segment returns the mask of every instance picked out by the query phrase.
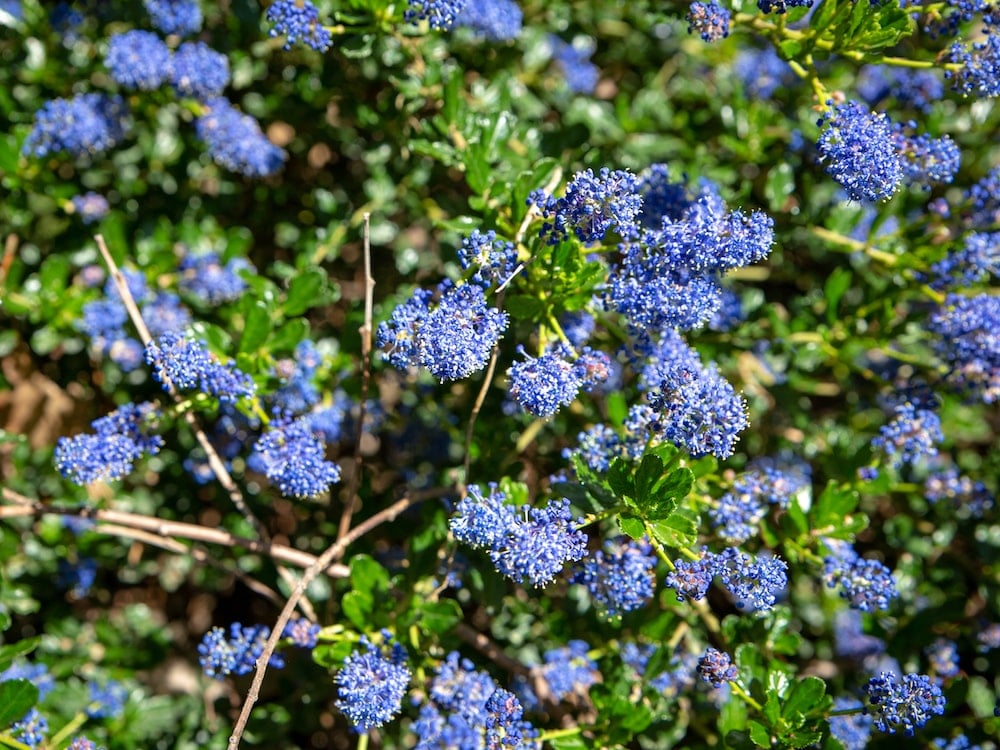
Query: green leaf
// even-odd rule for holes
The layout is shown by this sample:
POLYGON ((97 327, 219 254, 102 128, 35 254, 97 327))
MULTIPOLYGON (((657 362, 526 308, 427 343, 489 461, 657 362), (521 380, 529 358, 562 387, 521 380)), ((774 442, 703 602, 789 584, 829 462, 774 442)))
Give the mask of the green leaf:
POLYGON ((512 317, 519 320, 534 321, 541 320, 545 314, 545 306, 543 302, 536 297, 525 295, 512 295, 506 298, 505 305, 506 309, 512 317))
POLYGON ((303 318, 296 318, 283 324, 273 332, 268 342, 269 352, 276 355, 280 353, 292 352, 298 344, 308 336, 309 330, 309 322, 303 318))
POLYGON ((771 748, 771 733, 764 725, 757 721, 752 719, 748 721, 749 735, 754 744, 759 747, 771 748))
POLYGON ((645 535, 645 527, 642 519, 631 515, 618 515, 618 521, 619 527, 623 533, 636 540, 642 539, 645 535))
POLYGON ((0 672, 6 671, 17 658, 25 655, 33 651, 39 644, 41 640, 41 636, 37 636, 28 638, 0 647, 0 672))
POLYGON ((270 332, 272 317, 267 305, 263 301, 255 300, 249 304, 248 308, 245 312, 244 326, 237 353, 249 353, 256 352, 267 339, 270 332))
POLYGON ((354 645, 351 641, 343 640, 332 644, 320 643, 312 650, 312 657, 314 662, 319 665, 328 669, 339 668, 343 665, 344 661, 354 649, 354 645))
POLYGON ((654 487, 663 477, 664 465, 662 459, 655 454, 649 453, 643 456, 635 473, 634 486, 635 484, 636 499, 642 502, 650 496, 654 487))
POLYGON ((390 582, 388 573, 378 562, 368 555, 360 554, 354 556, 350 562, 350 578, 353 590, 373 595, 382 593, 388 590, 390 582))
POLYGON ((371 629, 371 616, 373 612, 374 602, 373 598, 370 594, 360 591, 350 591, 344 595, 341 601, 342 612, 352 623, 357 629, 364 632, 371 629))
POLYGON ((810 730, 808 731, 792 732, 783 736, 783 741, 794 748, 807 748, 818 744, 822 738, 823 734, 821 731, 810 730))
POLYGON ((793 168, 787 162, 783 162, 768 171, 767 179, 765 185, 765 195, 773 212, 781 211, 787 199, 795 190, 795 177, 793 168))
POLYGON ((547 740, 546 744, 554 750, 589 750, 589 747, 583 739, 578 735, 574 735, 567 737, 560 737, 547 740))
POLYGON ((850 286, 853 278, 853 275, 849 269, 842 267, 838 267, 831 273, 826 282, 824 290, 827 306, 826 315, 828 322, 832 325, 837 319, 837 309, 839 301, 850 286))
POLYGON ((37 688, 31 681, 24 679, 14 679, 0 682, 0 726, 7 727, 12 723, 21 719, 37 702, 39 697, 37 688))
POLYGON ((329 290, 326 273, 316 267, 302 271, 291 280, 283 307, 284 314, 289 317, 295 317, 314 307, 321 306, 329 300, 329 290))
MULTIPOLYGON (((826 686, 823 680, 814 676, 807 676, 794 684, 782 707, 782 716, 787 720, 794 722, 796 716, 804 716, 819 705, 826 691, 826 686)), ((797 723, 801 725, 801 717, 797 723)))
POLYGON ((651 522, 650 526, 656 539, 665 545, 679 549, 691 549, 695 546, 698 536, 698 520, 691 518, 688 511, 682 509, 676 511, 665 519, 651 522))
POLYGON ((766 693, 767 697, 763 707, 763 713, 770 726, 776 726, 780 717, 781 703, 777 690, 771 688, 766 693))
POLYGON ((441 635, 451 630, 462 619, 462 611, 458 602, 453 599, 442 599, 434 602, 428 601, 421 603, 418 609, 419 617, 416 624, 423 632, 441 635))
POLYGON ((627 460, 621 457, 616 457, 611 463, 607 475, 607 480, 610 487, 617 497, 623 498, 636 499, 636 488, 634 479, 632 475, 631 466, 627 460))

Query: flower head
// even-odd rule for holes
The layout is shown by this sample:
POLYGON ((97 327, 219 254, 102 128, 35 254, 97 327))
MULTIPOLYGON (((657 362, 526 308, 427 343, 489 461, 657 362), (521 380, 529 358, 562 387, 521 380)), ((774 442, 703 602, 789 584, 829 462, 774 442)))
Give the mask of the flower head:
POLYGON ((145 0, 146 9, 154 26, 163 33, 184 36, 196 33, 202 26, 202 14, 197 0, 145 0))
POLYGON ((171 53, 167 46, 155 33, 139 30, 133 30, 112 35, 105 58, 105 63, 113 79, 127 89, 149 91, 160 87, 170 74, 171 64, 171 53))
POLYGON ((251 177, 264 177, 274 174, 281 168, 286 157, 284 150, 270 142, 263 133, 258 122, 252 117, 236 110, 229 101, 222 97, 215 97, 205 102, 206 112, 196 120, 196 131, 200 139, 205 142, 209 153, 217 164, 231 171, 251 177))
POLYGON ((186 42, 180 45, 174 54, 170 72, 170 81, 178 95, 191 97, 204 101, 220 96, 231 80, 228 57, 216 51, 203 42, 198 42, 186 42))
POLYGON ((56 99, 48 101, 36 114, 34 124, 22 148, 23 154, 38 157, 64 152, 74 157, 94 156, 115 146, 125 137, 127 109, 122 97, 88 93, 77 95, 71 99, 56 99))
POLYGON ((893 139, 893 127, 888 117, 883 113, 872 112, 857 102, 851 101, 834 106, 819 122, 823 129, 818 142, 820 160, 826 164, 827 171, 847 192, 851 199, 875 201, 890 197, 896 190, 902 179, 902 170, 893 139))
POLYGON ((699 659, 697 665, 698 672, 702 678, 716 688, 722 687, 727 682, 737 680, 738 672, 729 655, 709 646, 699 659))
POLYGON ((179 390, 195 389, 218 398, 223 402, 230 402, 242 397, 251 397, 255 391, 255 385, 250 376, 239 370, 232 361, 221 363, 198 341, 177 332, 168 332, 148 344, 146 351, 146 361, 153 369, 154 376, 168 391, 170 386, 179 390))
POLYGON ((571 583, 578 583, 586 586, 591 595, 609 617, 641 608, 653 597, 653 578, 652 571, 656 565, 656 559, 649 544, 627 540, 607 540, 603 551, 599 550, 579 564, 571 579, 571 583))
POLYGON ((74 211, 79 215, 84 224, 91 224, 99 221, 106 216, 110 208, 108 201, 105 197, 90 190, 89 192, 75 196, 71 199, 74 211))
MULTIPOLYGON (((228 638, 224 629, 220 627, 214 627, 203 638, 198 648, 200 663, 206 675, 220 680, 229 675, 243 675, 253 671, 270 635, 270 629, 266 626, 243 626, 238 623, 231 623, 228 638)), ((284 661, 280 654, 274 653, 268 663, 269 667, 280 668, 284 666, 284 661)))
POLYGON ((254 446, 253 466, 262 470, 285 496, 300 498, 312 498, 327 492, 330 486, 340 480, 340 468, 325 458, 325 448, 313 430, 308 419, 303 417, 292 421, 282 420, 273 421, 268 429, 257 441, 254 446))
POLYGON ((418 361, 440 380, 455 380, 464 378, 484 368, 489 360, 493 348, 508 325, 508 315, 497 308, 488 306, 483 289, 475 284, 463 284, 446 291, 437 306, 430 311, 422 322, 416 337, 416 352, 418 361))
POLYGON ((729 36, 730 12, 713 0, 706 2, 696 0, 690 4, 686 19, 688 23, 688 33, 698 32, 704 41, 712 42, 729 36))
POLYGON ((546 220, 540 234, 548 239, 549 244, 558 244, 572 235, 587 246, 603 240, 607 232, 613 228, 622 236, 630 236, 636 232, 635 224, 642 205, 642 197, 638 194, 636 176, 627 171, 602 168, 597 176, 589 169, 575 174, 573 179, 567 186, 563 197, 557 199, 538 190, 529 197, 529 201, 537 205, 546 220))
POLYGON ((269 33, 270 37, 286 36, 285 49, 290 49, 295 44, 300 42, 311 48, 324 53, 332 44, 332 33, 320 23, 318 9, 308 0, 277 0, 268 7, 266 18, 270 23, 274 24, 269 33))
POLYGON ((345 660, 335 679, 338 689, 337 707, 351 722, 355 731, 362 733, 383 725, 399 713, 411 676, 405 649, 400 643, 391 640, 391 634, 384 630, 385 643, 377 647, 365 636, 361 637, 358 649, 352 652, 345 660))
POLYGON ((156 410, 151 403, 135 404, 130 403, 91 423, 95 433, 60 438, 57 442, 54 458, 55 464, 61 474, 77 484, 84 485, 100 480, 107 481, 117 479, 131 472, 134 462, 145 454, 156 454, 162 445, 161 436, 148 434, 149 423, 155 418, 156 410))
POLYGON ((561 349, 553 349, 545 352, 537 358, 532 358, 526 355, 526 360, 514 363, 508 370, 508 389, 510 396, 528 412, 540 417, 551 417, 563 406, 570 404, 575 398, 583 385, 579 370, 564 357, 561 349))
POLYGON ((932 716, 944 714, 945 700, 939 688, 925 675, 907 673, 901 678, 892 672, 881 672, 878 676, 871 678, 865 689, 870 705, 869 709, 876 727, 881 731, 894 734, 901 728, 906 735, 912 735, 915 729, 923 726, 932 716))
POLYGON ((492 41, 499 42, 515 39, 521 31, 523 16, 521 9, 514 0, 467 0, 455 18, 454 25, 458 27, 468 27, 484 38, 492 41))

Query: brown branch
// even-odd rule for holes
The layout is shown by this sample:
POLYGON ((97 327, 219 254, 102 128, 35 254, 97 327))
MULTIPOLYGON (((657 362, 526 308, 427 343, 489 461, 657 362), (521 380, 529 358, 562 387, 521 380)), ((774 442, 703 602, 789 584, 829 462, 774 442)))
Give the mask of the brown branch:
MULTIPOLYGON (((95 531, 100 531, 104 524, 116 525, 123 528, 136 529, 167 539, 188 539, 231 548, 238 547, 301 568, 310 568, 316 561, 316 556, 287 546, 239 537, 223 529, 213 529, 198 525, 175 521, 168 521, 153 517, 120 511, 89 508, 74 508, 49 506, 33 500, 5 487, 1 491, 3 499, 16 505, 0 507, 0 519, 7 518, 39 516, 46 514, 72 516, 103 522, 95 531)), ((324 569, 325 574, 332 578, 346 578, 349 574, 349 569, 345 565, 331 564, 324 569)))
POLYGON ((284 629, 298 601, 311 581, 336 558, 342 555, 346 548, 357 539, 383 523, 390 522, 412 505, 419 500, 409 496, 403 498, 357 525, 325 551, 310 568, 305 571, 297 583, 274 626, 262 652, 257 660, 255 673, 245 701, 228 743, 228 750, 237 750, 254 705, 259 697, 259 693, 270 657, 273 653, 284 629))
POLYGON ((353 514, 357 509, 363 459, 361 451, 364 434, 368 395, 371 377, 371 360, 373 321, 373 299, 375 283, 372 272, 370 230, 370 213, 363 213, 364 224, 363 235, 363 258, 365 285, 364 298, 364 316, 363 325, 359 330, 361 341, 361 387, 358 425, 353 457, 354 467, 347 494, 347 500, 339 522, 337 540, 342 539, 349 532, 353 514))
MULTIPOLYGON (((246 503, 242 493, 206 434, 200 425, 194 412, 189 409, 182 409, 182 415, 205 454, 210 467, 220 484, 227 493, 232 503, 250 524, 257 534, 265 544, 270 544, 270 537, 266 529, 246 503)), ((95 240, 124 305, 144 347, 148 347, 152 339, 150 332, 134 299, 123 274, 114 260, 102 235, 97 233, 95 240)), ((183 398, 165 373, 162 373, 162 382, 165 389, 175 403, 183 403, 183 398)), ((318 618, 308 599, 303 599, 302 611, 311 620, 315 622, 318 618)), ((292 587, 295 583, 294 574, 280 565, 277 570, 284 580, 292 587)))

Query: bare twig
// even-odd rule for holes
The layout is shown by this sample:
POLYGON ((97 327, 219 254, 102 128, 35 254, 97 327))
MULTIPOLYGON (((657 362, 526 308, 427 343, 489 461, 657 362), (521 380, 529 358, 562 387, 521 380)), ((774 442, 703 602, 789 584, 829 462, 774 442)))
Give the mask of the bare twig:
MULTIPOLYGON (((119 535, 113 528, 122 528, 140 530, 164 539, 187 539, 227 547, 238 547, 301 568, 308 568, 316 562, 316 556, 287 546, 273 543, 267 544, 260 541, 237 536, 223 529, 214 529, 194 524, 175 521, 168 521, 153 517, 121 511, 90 508, 55 507, 40 503, 4 487, 2 491, 3 499, 16 505, 0 508, 0 519, 6 518, 40 516, 48 514, 80 517, 100 522, 93 530, 98 532, 119 535)), ((330 578, 346 578, 349 574, 348 567, 332 563, 323 570, 330 578)))
POLYGON ((363 258, 365 285, 364 295, 364 321, 359 331, 361 340, 361 387, 358 426, 354 449, 354 467, 347 494, 347 498, 338 527, 338 540, 344 538, 349 531, 352 517, 357 508, 363 458, 361 453, 365 426, 367 399, 371 377, 371 361, 373 318, 373 300, 375 283, 372 271, 370 232, 370 213, 366 212, 363 215, 364 224, 363 233, 363 258))
MULTIPOLYGON (((254 530, 265 544, 270 544, 270 537, 266 529, 247 504, 239 488, 228 471, 224 463, 199 423, 196 415, 192 410, 184 409, 182 415, 205 454, 210 467, 220 484, 227 493, 232 503, 250 524, 254 530)), ((95 240, 124 305, 144 347, 148 347, 153 338, 132 295, 125 278, 112 256, 102 235, 97 233, 95 240)), ((183 400, 178 391, 167 375, 163 372, 163 386, 170 396, 177 404, 183 400)), ((304 598, 302 611, 312 622, 317 620, 316 613, 308 600, 304 598)), ((279 565, 278 572, 291 587, 295 585, 295 577, 290 571, 279 565)))
POLYGON ((256 670, 245 701, 228 743, 229 750, 237 750, 251 712, 258 698, 268 662, 295 607, 310 582, 336 558, 342 555, 348 546, 357 539, 383 523, 391 521, 419 500, 409 496, 403 498, 357 525, 325 551, 310 568, 306 570, 298 581, 273 628, 265 646, 256 663, 256 670))

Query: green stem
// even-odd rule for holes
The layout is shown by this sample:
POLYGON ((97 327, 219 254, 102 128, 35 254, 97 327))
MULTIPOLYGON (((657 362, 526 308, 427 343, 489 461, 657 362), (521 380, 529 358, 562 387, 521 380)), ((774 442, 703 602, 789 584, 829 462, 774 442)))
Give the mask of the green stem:
POLYGON ((87 720, 87 715, 83 712, 78 712, 71 720, 49 739, 48 744, 52 747, 59 747, 70 735, 75 733, 87 720))
POLYGON ((357 750, 367 750, 369 743, 369 735, 366 733, 359 736, 357 744, 357 750))
POLYGON ((579 725, 575 727, 553 730, 546 730, 541 732, 538 738, 539 742, 544 742, 564 737, 569 737, 581 734, 583 730, 579 725))
POLYGON ((619 513, 624 507, 620 505, 617 505, 601 511, 597 513, 588 514, 584 516, 580 528, 602 521, 619 513))
POLYGON ((758 711, 762 711, 763 709, 762 705, 753 698, 735 681, 730 681, 729 684, 734 693, 748 704, 758 711))

